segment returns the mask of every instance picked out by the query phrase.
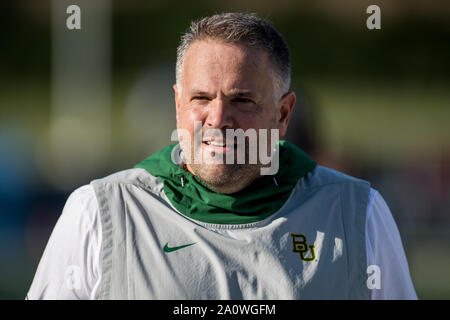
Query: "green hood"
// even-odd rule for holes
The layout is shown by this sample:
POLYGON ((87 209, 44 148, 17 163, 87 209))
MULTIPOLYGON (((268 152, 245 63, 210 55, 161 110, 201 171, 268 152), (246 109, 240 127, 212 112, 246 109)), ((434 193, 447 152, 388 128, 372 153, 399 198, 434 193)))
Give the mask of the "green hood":
POLYGON ((316 164, 306 153, 291 143, 280 140, 279 169, 276 175, 270 176, 262 176, 244 189, 234 194, 223 194, 213 190, 197 177, 189 172, 184 170, 178 165, 172 162, 171 157, 172 151, 178 144, 170 145, 162 149, 135 166, 135 168, 142 168, 161 180, 164 184, 164 192, 174 207, 183 214, 190 218, 203 222, 221 224, 241 224, 250 223, 262 220, 279 210, 289 197, 298 180, 315 168, 316 164))

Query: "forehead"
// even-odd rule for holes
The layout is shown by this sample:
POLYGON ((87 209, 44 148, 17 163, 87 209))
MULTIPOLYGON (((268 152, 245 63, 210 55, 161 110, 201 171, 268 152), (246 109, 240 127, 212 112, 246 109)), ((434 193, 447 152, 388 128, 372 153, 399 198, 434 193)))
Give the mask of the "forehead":
POLYGON ((269 90, 268 86, 272 86, 272 79, 273 75, 272 68, 269 56, 266 51, 261 49, 248 47, 243 45, 226 43, 221 41, 207 39, 209 40, 198 40, 191 44, 186 53, 183 68, 183 87, 199 86, 206 87, 213 87, 219 85, 222 87, 246 87, 246 89, 263 90, 269 90))

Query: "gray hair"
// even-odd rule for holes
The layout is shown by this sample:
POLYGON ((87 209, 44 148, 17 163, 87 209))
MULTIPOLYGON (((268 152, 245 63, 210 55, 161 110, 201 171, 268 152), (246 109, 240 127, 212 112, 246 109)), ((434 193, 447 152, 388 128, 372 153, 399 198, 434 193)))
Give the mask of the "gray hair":
POLYGON ((230 43, 234 43, 265 50, 271 59, 272 64, 275 77, 275 90, 281 95, 287 92, 290 87, 290 71, 291 67, 290 62, 290 55, 288 47, 280 33, 265 20, 252 13, 221 13, 195 21, 193 21, 182 37, 177 50, 176 75, 177 85, 181 91, 182 72, 185 54, 192 43, 197 40, 215 39, 230 43))

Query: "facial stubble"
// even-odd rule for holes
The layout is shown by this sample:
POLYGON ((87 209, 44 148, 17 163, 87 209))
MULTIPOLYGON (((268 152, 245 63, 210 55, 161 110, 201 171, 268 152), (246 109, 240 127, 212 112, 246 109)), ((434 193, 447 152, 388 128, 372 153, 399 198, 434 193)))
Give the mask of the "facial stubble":
MULTIPOLYGON (((249 146, 250 144, 246 136, 245 141, 245 162, 240 164, 237 160, 237 148, 234 149, 234 161, 231 163, 226 163, 226 155, 224 154, 220 163, 216 163, 204 162, 204 157, 207 151, 205 150, 203 144, 197 148, 197 159, 203 160, 199 163, 195 163, 194 158, 194 152, 191 153, 191 161, 186 166, 187 170, 198 177, 206 184, 213 189, 219 192, 227 194, 235 193, 245 188, 261 176, 261 169, 263 166, 260 162, 257 156, 257 163, 250 163, 249 158, 250 149, 249 146)), ((270 149, 270 133, 267 141, 269 151, 270 149)), ((191 146, 193 146, 195 142, 191 141, 191 146)), ((183 144, 181 140, 181 146, 183 150, 183 144)), ((259 149, 259 138, 257 144, 259 149)), ((252 150, 253 152, 257 152, 256 150, 252 150)))

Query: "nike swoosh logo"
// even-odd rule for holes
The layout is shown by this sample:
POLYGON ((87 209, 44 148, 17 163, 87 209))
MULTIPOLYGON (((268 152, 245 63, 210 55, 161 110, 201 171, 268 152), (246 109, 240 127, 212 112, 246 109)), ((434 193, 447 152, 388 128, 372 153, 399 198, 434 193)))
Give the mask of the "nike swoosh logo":
POLYGON ((196 242, 194 243, 192 243, 180 246, 174 247, 170 247, 169 248, 168 243, 166 243, 163 249, 166 252, 171 252, 190 246, 196 244, 196 242))

